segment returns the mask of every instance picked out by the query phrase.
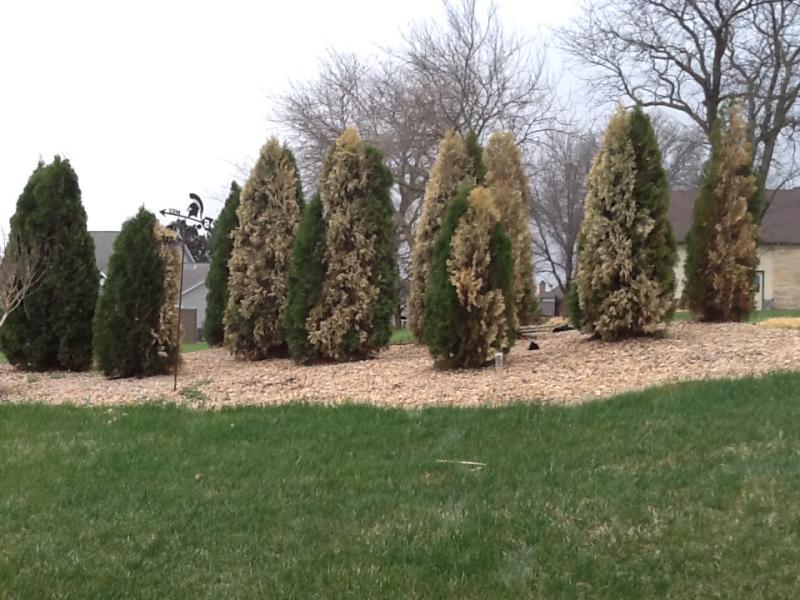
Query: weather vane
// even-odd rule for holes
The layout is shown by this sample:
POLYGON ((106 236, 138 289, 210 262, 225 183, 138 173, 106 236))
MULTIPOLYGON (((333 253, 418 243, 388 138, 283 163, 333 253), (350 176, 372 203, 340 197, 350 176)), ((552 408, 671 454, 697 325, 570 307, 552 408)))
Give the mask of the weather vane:
POLYGON ((189 193, 190 202, 191 201, 187 209, 187 214, 182 214, 180 210, 172 208, 163 209, 159 211, 162 216, 173 216, 185 221, 192 221, 198 223, 205 231, 211 231, 213 224, 213 218, 203 216, 204 208, 203 202, 199 196, 194 193, 189 193))
MULTIPOLYGON (((196 193, 189 193, 190 202, 191 201, 187 209, 187 214, 182 214, 179 210, 171 208, 163 209, 159 211, 162 216, 172 216, 183 222, 192 221, 200 224, 203 229, 210 232, 213 224, 213 219, 203 216, 204 207, 201 199, 196 193)), ((185 253, 186 249, 178 229, 176 232, 177 236, 174 240, 165 238, 163 241, 169 244, 176 243, 180 244, 181 252, 179 283, 178 306, 178 317, 176 325, 175 340, 176 345, 180 346, 180 335, 183 291, 183 271, 185 259, 185 253)), ((173 383, 173 391, 177 391, 178 365, 176 361, 174 372, 173 383)))

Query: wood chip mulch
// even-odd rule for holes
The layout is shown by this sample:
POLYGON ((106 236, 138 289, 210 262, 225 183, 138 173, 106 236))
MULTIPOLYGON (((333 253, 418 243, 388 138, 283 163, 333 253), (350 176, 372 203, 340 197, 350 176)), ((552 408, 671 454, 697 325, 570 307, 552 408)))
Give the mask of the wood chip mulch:
POLYGON ((40 402, 58 404, 117 405, 147 402, 168 402, 203 408, 258 404, 263 405, 302 401, 332 404, 349 402, 412 408, 442 405, 472 406, 520 401, 573 404, 669 382, 763 374, 776 371, 800 370, 800 330, 769 328, 746 324, 701 324, 682 322, 671 325, 661 337, 637 339, 614 343, 595 342, 574 331, 538 334, 539 350, 528 351, 529 340, 520 340, 506 358, 502 381, 498 380, 494 367, 473 371, 441 372, 434 370, 426 348, 414 345, 392 346, 372 360, 342 364, 330 364, 302 367, 282 359, 251 363, 234 360, 225 350, 217 349, 185 354, 177 392, 172 392, 172 376, 162 376, 143 379, 106 380, 100 373, 25 373, 6 364, 0 366, 0 402, 40 402))

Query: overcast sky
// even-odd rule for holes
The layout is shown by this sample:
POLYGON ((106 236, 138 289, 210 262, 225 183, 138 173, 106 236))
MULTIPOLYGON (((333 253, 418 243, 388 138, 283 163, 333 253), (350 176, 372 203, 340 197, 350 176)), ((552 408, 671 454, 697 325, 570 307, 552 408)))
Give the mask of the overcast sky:
MULTIPOLYGON (((184 208, 191 190, 205 198, 207 213, 215 216, 222 206, 218 201, 247 157, 253 157, 275 127, 267 120, 272 110, 270 97, 285 91, 290 80, 311 77, 328 48, 369 53, 399 40, 402 28, 413 20, 442 16, 441 4, 433 0, 243 1, 191 2, 165 1, 109 2, 24 0, 2 2, 0 10, 0 222, 6 231, 17 199, 40 157, 49 162, 55 153, 69 158, 78 174, 90 230, 115 230, 143 204, 153 212, 165 207, 184 208)), ((577 0, 498 0, 501 19, 508 28, 541 40, 550 26, 565 23, 577 13, 577 0)), ((558 73, 561 59, 551 58, 551 68, 558 73)))

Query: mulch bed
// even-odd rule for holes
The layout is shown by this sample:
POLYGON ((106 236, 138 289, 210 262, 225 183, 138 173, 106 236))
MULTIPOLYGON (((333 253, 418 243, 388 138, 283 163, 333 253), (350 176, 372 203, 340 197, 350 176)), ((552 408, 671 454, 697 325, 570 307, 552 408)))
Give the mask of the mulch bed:
POLYGON ((414 345, 391 346, 371 361, 302 367, 282 359, 251 363, 234 360, 225 350, 217 349, 185 354, 177 392, 172 392, 172 376, 162 376, 143 379, 107 380, 100 373, 24 373, 8 365, 0 365, 0 402, 40 402, 62 404, 114 405, 147 402, 171 402, 202 408, 244 405, 263 405, 302 401, 333 404, 350 402, 413 408, 441 405, 473 406, 521 401, 573 404, 675 381, 744 376, 786 370, 800 370, 800 330, 759 327, 751 324, 703 324, 680 322, 671 325, 661 337, 637 339, 614 343, 595 342, 574 331, 538 334, 539 351, 528 351, 529 340, 521 340, 506 358, 502 379, 498 378, 493 367, 474 371, 441 372, 434 370, 426 348, 414 345))

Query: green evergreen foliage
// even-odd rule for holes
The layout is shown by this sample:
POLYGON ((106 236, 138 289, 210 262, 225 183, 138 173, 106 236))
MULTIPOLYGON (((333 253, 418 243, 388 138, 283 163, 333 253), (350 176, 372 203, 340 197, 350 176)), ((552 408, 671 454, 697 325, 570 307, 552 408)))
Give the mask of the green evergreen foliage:
POLYGON ((483 149, 475 132, 471 130, 465 139, 465 143, 468 155, 472 158, 473 166, 472 172, 474 176, 476 185, 483 185, 485 181, 487 170, 483 160, 483 149))
POLYGON ((371 320, 372 324, 372 332, 368 342, 369 349, 379 349, 388 345, 392 330, 392 317, 395 309, 396 297, 395 293, 397 276, 395 241, 394 209, 391 198, 392 176, 390 169, 384 164, 382 154, 374 147, 366 145, 366 153, 368 172, 368 183, 366 205, 366 218, 372 225, 373 242, 376 253, 372 280, 378 289, 378 294, 373 304, 371 320))
POLYGON ((453 364, 463 363, 460 333, 463 329, 467 319, 466 310, 461 306, 455 286, 451 282, 447 264, 451 249, 451 241, 459 221, 469 208, 468 200, 470 188, 465 186, 451 202, 446 210, 441 229, 435 243, 425 303, 424 334, 424 341, 433 357, 451 357, 453 364))
POLYGON ((472 191, 465 187, 447 210, 441 232, 435 246, 425 313, 425 340, 438 368, 474 368, 484 366, 496 351, 507 351, 513 343, 515 333, 514 324, 514 265, 511 241, 500 221, 500 215, 488 189, 479 186, 472 191))
POLYGON ((238 208, 241 189, 237 182, 232 182, 229 195, 223 208, 216 222, 212 239, 211 261, 206 281, 207 291, 204 331, 205 340, 212 346, 221 346, 224 338, 224 314, 228 299, 228 286, 229 270, 228 265, 233 247, 232 232, 238 225, 238 218, 236 212, 238 208))
POLYGON ((706 249, 710 246, 713 229, 709 224, 712 213, 712 191, 718 175, 721 157, 720 148, 720 139, 721 133, 718 121, 711 131, 711 154, 705 166, 703 179, 693 209, 692 224, 686 236, 686 260, 684 265, 685 283, 682 300, 684 304, 696 306, 699 310, 704 306, 713 304, 713 291, 710 284, 702 274, 704 269, 706 249))
MULTIPOLYGON (((755 225, 760 226, 763 218, 766 206, 765 193, 765 185, 763 181, 757 177, 756 184, 756 191, 748 198, 748 211, 752 216, 753 221, 755 225)), ((740 173, 746 176, 748 172, 753 174, 752 166, 748 166, 748 170, 745 170, 740 173)))
POLYGON ((325 227, 320 196, 316 194, 304 209, 293 248, 292 263, 288 278, 287 303, 284 319, 285 334, 290 356, 298 362, 309 362, 318 358, 318 352, 309 340, 306 322, 312 309, 320 300, 325 274, 323 259, 325 239, 325 227))
POLYGON ((92 363, 92 324, 99 286, 99 276, 96 264, 94 243, 86 228, 86 214, 82 204, 78 179, 68 160, 56 156, 51 164, 40 162, 28 181, 17 202, 16 211, 11 220, 10 237, 19 239, 24 248, 38 248, 44 258, 44 272, 22 303, 8 318, 0 334, 0 346, 10 362, 22 368, 36 371, 59 369, 79 371, 89 369, 92 363))
POLYGON ((572 327, 578 330, 583 328, 582 318, 577 281, 573 280, 568 287, 566 302, 568 314, 566 315, 569 322, 572 327))
POLYGON ((669 193, 669 185, 667 175, 662 165, 662 157, 655 132, 650 119, 638 103, 630 115, 630 134, 634 155, 636 173, 634 183, 634 196, 637 202, 644 207, 653 223, 652 229, 635 251, 638 255, 637 265, 645 272, 647 278, 660 282, 660 300, 667 308, 664 319, 670 319, 675 309, 675 280, 674 269, 677 258, 677 246, 668 217, 669 193))
POLYGON ((98 302, 94 325, 95 351, 100 369, 109 377, 140 377, 166 373, 174 366, 178 358, 177 347, 161 348, 158 339, 162 307, 167 296, 165 285, 165 265, 158 245, 166 242, 156 238, 156 217, 142 207, 136 216, 125 222, 115 242, 109 264, 109 272, 98 302))
POLYGON ((511 239, 502 223, 498 223, 492 232, 490 243, 491 266, 490 289, 498 289, 502 291, 505 303, 506 342, 502 349, 505 353, 510 350, 516 338, 515 317, 515 305, 513 244, 511 239))

